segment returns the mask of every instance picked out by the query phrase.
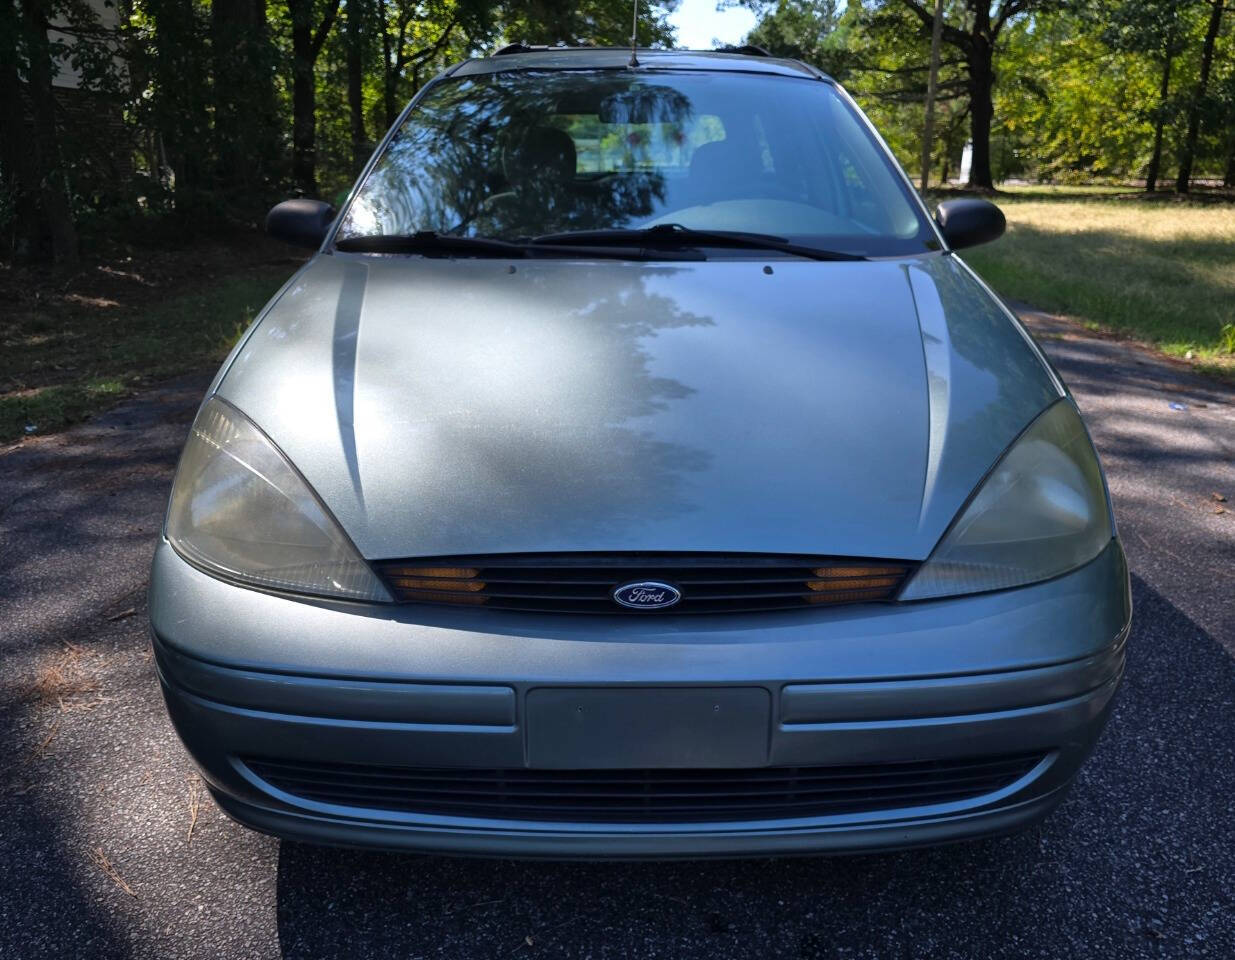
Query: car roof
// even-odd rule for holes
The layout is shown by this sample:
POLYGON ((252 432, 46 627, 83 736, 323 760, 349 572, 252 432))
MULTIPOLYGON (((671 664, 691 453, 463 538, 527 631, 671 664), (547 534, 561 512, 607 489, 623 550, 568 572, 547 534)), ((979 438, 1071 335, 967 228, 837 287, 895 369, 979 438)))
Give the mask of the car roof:
MULTIPOLYGON (((452 77, 471 76, 513 71, 592 69, 615 69, 628 67, 631 56, 630 47, 531 47, 513 45, 491 56, 464 61, 448 73, 452 77)), ((755 73, 814 79, 831 80, 824 73, 800 61, 773 57, 759 53, 720 50, 710 51, 649 49, 639 48, 636 53, 640 68, 655 70, 680 70, 755 73)))

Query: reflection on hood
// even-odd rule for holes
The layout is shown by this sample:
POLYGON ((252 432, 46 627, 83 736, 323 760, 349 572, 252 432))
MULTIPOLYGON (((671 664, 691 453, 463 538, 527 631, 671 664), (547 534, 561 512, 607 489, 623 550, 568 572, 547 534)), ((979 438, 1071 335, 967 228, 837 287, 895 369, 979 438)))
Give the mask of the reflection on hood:
POLYGON ((1015 435, 1059 392, 1030 343, 951 258, 855 263, 777 262, 770 276, 759 261, 680 263, 521 261, 515 269, 493 260, 320 256, 264 318, 221 383, 221 392, 265 429, 307 477, 367 557, 546 551, 678 550, 755 551, 914 559, 925 557, 974 486, 1015 435))

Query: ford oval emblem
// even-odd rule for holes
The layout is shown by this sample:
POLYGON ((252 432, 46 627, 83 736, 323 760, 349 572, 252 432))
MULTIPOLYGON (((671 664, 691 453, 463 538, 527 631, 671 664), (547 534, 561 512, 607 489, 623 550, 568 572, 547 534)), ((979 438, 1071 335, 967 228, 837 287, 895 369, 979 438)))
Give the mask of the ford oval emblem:
POLYGON ((612 592, 612 597, 618 604, 630 608, 644 610, 662 609, 678 603, 682 595, 678 589, 666 583, 654 581, 644 581, 625 584, 617 587, 612 592))

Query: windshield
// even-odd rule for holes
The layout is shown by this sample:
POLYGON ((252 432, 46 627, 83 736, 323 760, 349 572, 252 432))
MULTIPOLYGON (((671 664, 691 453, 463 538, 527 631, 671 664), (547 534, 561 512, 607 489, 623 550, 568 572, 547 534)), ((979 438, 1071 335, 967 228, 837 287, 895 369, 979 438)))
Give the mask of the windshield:
POLYGON ((547 234, 678 225, 696 231, 736 231, 777 236, 797 244, 866 256, 909 255, 939 246, 903 179, 854 111, 829 82, 731 73, 642 73, 633 71, 505 72, 442 82, 431 87, 399 128, 345 214, 336 239, 433 233, 521 242, 547 234))

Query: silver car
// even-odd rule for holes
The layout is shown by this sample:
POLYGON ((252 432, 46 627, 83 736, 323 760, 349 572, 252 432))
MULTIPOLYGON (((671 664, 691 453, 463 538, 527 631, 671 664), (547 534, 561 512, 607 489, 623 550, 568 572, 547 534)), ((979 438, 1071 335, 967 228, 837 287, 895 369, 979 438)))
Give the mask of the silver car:
POLYGON ((318 249, 246 333, 211 385, 183 452, 153 567, 150 612, 154 651, 170 716, 222 809, 245 826, 298 840, 464 854, 613 857, 762 855, 899 848, 1011 831, 1035 822, 1061 801, 1106 721, 1123 671, 1130 618, 1129 578, 1098 459, 1072 399, 1023 327, 953 251, 1000 235, 1003 215, 979 199, 948 200, 931 216, 867 120, 837 83, 806 65, 756 54, 514 48, 453 67, 426 87, 397 121, 340 211, 307 199, 280 204, 267 221, 271 233, 318 249))

